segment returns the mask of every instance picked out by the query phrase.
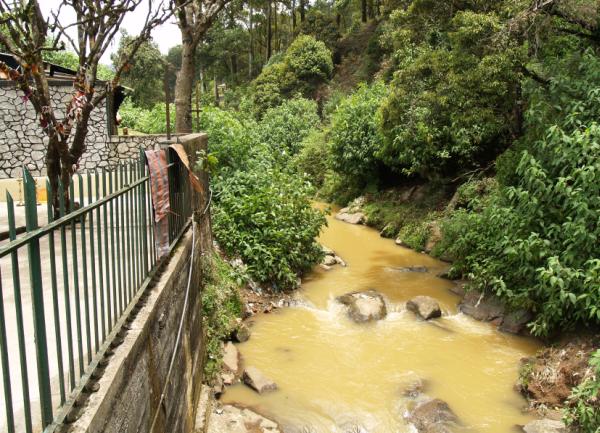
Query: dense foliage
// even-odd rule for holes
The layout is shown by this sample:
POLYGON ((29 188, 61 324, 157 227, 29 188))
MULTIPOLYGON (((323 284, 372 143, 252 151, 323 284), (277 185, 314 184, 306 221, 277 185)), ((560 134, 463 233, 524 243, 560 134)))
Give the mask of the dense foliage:
POLYGON ((253 84, 252 98, 256 114, 260 117, 267 109, 278 106, 286 99, 300 94, 306 97, 312 97, 319 85, 325 82, 330 78, 333 71, 332 53, 324 43, 307 34, 297 37, 284 54, 278 58, 273 58, 256 79, 253 84))
POLYGON ((280 162, 284 163, 300 151, 301 144, 305 137, 315 128, 319 125, 320 121, 317 111, 317 107, 316 102, 301 98, 297 98, 285 102, 278 106, 267 110, 258 125, 257 132, 260 142, 266 144, 280 162))
MULTIPOLYGON (((160 134, 166 132, 166 107, 164 103, 157 103, 150 108, 146 109, 136 106, 130 100, 126 100, 119 108, 119 113, 122 119, 120 126, 126 127, 135 132, 150 134, 160 134)), ((174 122, 174 105, 170 103, 170 114, 171 122, 174 122)))
POLYGON ((568 405, 565 418, 567 424, 574 426, 584 433, 598 433, 600 429, 600 349, 592 354, 589 363, 591 371, 591 375, 587 378, 578 386, 573 389, 568 401, 568 405))
POLYGON ((220 180, 214 210, 213 229, 217 239, 227 254, 239 254, 248 268, 248 273, 260 283, 272 283, 274 288, 279 290, 297 287, 298 274, 308 270, 322 258, 322 248, 314 241, 324 223, 324 216, 312 208, 309 199, 310 185, 302 179, 268 166, 260 166, 250 172, 238 172, 234 175, 220 180))
POLYGON ((278 291, 296 287, 298 276, 320 261, 323 252, 315 239, 325 222, 323 214, 311 207, 312 188, 306 179, 290 171, 288 165, 275 154, 281 150, 277 141, 269 141, 270 136, 262 133, 263 128, 271 128, 272 133, 285 138, 291 149, 297 147, 303 138, 298 136, 311 128, 309 124, 299 124, 299 131, 284 113, 291 107, 312 107, 308 101, 297 100, 279 110, 281 115, 265 116, 263 125, 249 118, 242 118, 234 113, 212 108, 203 111, 203 129, 209 134, 209 152, 218 159, 217 168, 212 181, 214 191, 213 210, 213 228, 216 238, 227 255, 240 257, 247 266, 248 274, 257 282, 270 285, 278 291))
POLYGON ((375 113, 385 92, 385 86, 379 81, 371 86, 362 85, 352 94, 340 102, 331 118, 331 128, 329 137, 331 145, 331 164, 333 169, 344 176, 353 178, 357 183, 366 184, 371 180, 377 179, 380 162, 377 155, 382 143, 382 138, 377 126, 375 113))
POLYGON ((600 276, 600 228, 597 223, 600 206, 600 184, 596 181, 600 175, 600 127, 594 123, 586 129, 569 134, 557 127, 551 128, 547 137, 536 145, 535 156, 525 151, 517 170, 520 180, 517 186, 503 189, 482 212, 462 212, 454 217, 461 227, 452 247, 459 260, 455 266, 470 275, 474 286, 492 290, 515 307, 526 308, 537 314, 531 328, 534 333, 545 335, 561 327, 568 327, 577 322, 592 323, 600 320, 600 294, 597 289, 600 276))

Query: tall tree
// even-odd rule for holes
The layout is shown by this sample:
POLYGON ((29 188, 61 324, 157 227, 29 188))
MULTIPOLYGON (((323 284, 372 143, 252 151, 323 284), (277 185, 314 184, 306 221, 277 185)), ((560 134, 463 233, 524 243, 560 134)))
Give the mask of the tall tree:
POLYGON ((58 181, 62 179, 67 208, 71 209, 68 194, 71 178, 86 147, 85 139, 88 131, 88 124, 92 110, 104 101, 118 82, 127 65, 144 41, 149 39, 153 28, 167 20, 171 13, 161 2, 155 7, 149 6, 143 27, 138 36, 131 40, 128 52, 116 69, 112 81, 101 82, 98 77, 100 61, 122 24, 124 17, 140 5, 143 0, 107 0, 100 2, 73 0, 62 0, 57 9, 51 12, 52 18, 46 19, 43 15, 38 0, 0 1, 0 23, 6 31, 0 32, 0 41, 18 62, 19 67, 13 68, 0 61, 0 69, 14 81, 23 93, 23 100, 32 104, 39 118, 39 125, 48 139, 46 154, 47 173, 52 187, 54 207, 58 206, 58 181), (65 114, 60 118, 52 101, 43 58, 43 52, 62 50, 68 44, 78 57, 78 68, 74 81, 74 92, 65 114), (71 15, 76 17, 74 22, 64 23, 62 17, 71 15), (77 39, 73 38, 69 33, 72 28, 77 29, 77 39), (71 10, 72 14, 62 14, 62 8, 71 10), (49 32, 56 32, 53 38, 49 38, 49 32))
POLYGON ((193 82, 195 74, 195 56, 198 45, 220 12, 230 0, 172 0, 172 5, 182 37, 182 43, 181 66, 177 76, 175 92, 176 120, 175 128, 178 133, 192 132, 192 123, 191 108, 192 104, 193 82))
MULTIPOLYGON (((126 66, 122 75, 122 83, 127 86, 134 88, 130 99, 138 106, 150 108, 158 102, 163 102, 164 98, 163 85, 163 77, 165 73, 164 60, 157 44, 151 40, 142 43, 136 54, 126 66)), ((110 57, 116 70, 126 57, 128 57, 131 44, 133 37, 123 30, 118 51, 110 57)))

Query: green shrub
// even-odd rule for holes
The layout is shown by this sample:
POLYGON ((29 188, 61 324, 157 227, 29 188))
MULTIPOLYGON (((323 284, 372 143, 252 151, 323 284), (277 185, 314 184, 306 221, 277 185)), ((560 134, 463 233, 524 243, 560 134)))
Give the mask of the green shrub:
POLYGON ((299 28, 299 33, 312 36, 318 40, 323 42, 329 50, 333 51, 335 48, 340 35, 338 31, 338 27, 335 21, 335 17, 331 14, 327 14, 315 9, 310 9, 306 15, 304 22, 302 22, 299 28))
POLYGON ((417 174, 425 178, 434 179, 448 175, 493 158, 508 146, 514 134, 517 121, 514 108, 519 97, 517 92, 523 53, 523 48, 499 36, 503 29, 499 16, 494 13, 478 13, 473 11, 449 10, 447 4, 439 3, 440 10, 431 9, 432 2, 415 2, 414 6, 401 13, 399 29, 396 33, 396 54, 398 67, 391 84, 389 94, 380 107, 380 125, 384 140, 379 155, 386 164, 409 175, 417 174), (420 34, 438 20, 446 21, 449 17, 453 18, 430 33, 420 34), (418 25, 422 18, 423 26, 418 25), (440 11, 446 12, 438 17, 440 11))
POLYGON ((314 84, 328 80, 331 76, 333 72, 333 65, 331 52, 322 41, 317 40, 313 37, 308 35, 301 35, 296 38, 289 47, 286 52, 284 60, 290 70, 297 78, 308 82, 314 84))
POLYGON ((383 83, 376 83, 372 86, 362 85, 352 94, 341 101, 331 118, 331 124, 330 139, 332 156, 331 160, 332 168, 344 176, 354 178, 356 182, 364 184, 377 178, 379 164, 379 160, 376 155, 380 148, 382 140, 377 128, 377 122, 374 115, 385 92, 385 87, 383 83))
MULTIPOLYGON (((159 134, 166 133, 166 108, 164 103, 157 103, 150 109, 145 109, 134 106, 131 102, 126 100, 119 108, 119 113, 122 117, 121 126, 129 128, 136 131, 148 134, 159 134)), ((171 125, 174 125, 175 115, 174 105, 171 104, 170 109, 171 125)))
POLYGON ((298 275, 308 270, 321 260, 323 252, 315 239, 325 222, 324 215, 311 207, 310 196, 311 190, 309 184, 296 176, 278 170, 259 160, 251 170, 237 172, 225 178, 221 178, 216 186, 214 208, 213 230, 218 241, 228 255, 239 255, 247 266, 249 274, 259 283, 271 283, 276 290, 296 288, 298 275))
POLYGON ((206 334, 205 347, 206 359, 204 368, 205 378, 209 380, 220 372, 221 360, 221 343, 233 332, 237 317, 241 317, 242 309, 242 301, 239 293, 239 289, 245 277, 214 253, 214 255, 202 257, 202 270, 203 286, 201 296, 201 305, 203 316, 203 326, 206 334))
POLYGON ((253 91, 252 95, 254 108, 257 117, 261 117, 264 112, 268 109, 280 105, 299 85, 297 78, 284 62, 277 62, 265 66, 261 73, 253 83, 253 91))
POLYGON ((253 133, 254 129, 254 124, 251 120, 244 122, 233 112, 209 106, 202 109, 200 117, 201 122, 201 131, 208 133, 208 141, 209 152, 217 158, 218 162, 218 169, 221 175, 225 174, 232 171, 241 170, 246 167, 255 146, 256 139, 253 133))
POLYGON ((596 350, 592 355, 589 362, 590 368, 592 371, 591 376, 587 378, 578 386, 572 389, 571 394, 567 402, 567 406, 565 410, 565 420, 568 425, 574 426, 582 433, 596 433, 600 432, 600 350, 596 350))
POLYGON ((266 65, 259 76, 253 81, 253 102, 255 115, 260 118, 267 109, 275 107, 284 101, 299 94, 305 97, 312 97, 315 90, 320 84, 325 82, 330 78, 333 71, 333 64, 330 52, 322 41, 317 41, 313 36, 301 35, 294 40, 282 57, 278 56, 266 65))
POLYGON ((284 163, 288 162, 289 158, 298 153, 301 147, 301 144, 305 137, 319 125, 320 121, 317 111, 317 107, 316 102, 301 98, 297 98, 287 101, 276 107, 268 109, 257 126, 257 136, 259 141, 264 144, 271 150, 278 160, 284 163))
POLYGON ((577 323, 591 324, 600 322, 600 293, 597 288, 600 277, 600 226, 597 221, 600 209, 600 128, 595 122, 587 128, 568 133, 556 126, 550 128, 546 138, 534 145, 533 154, 525 151, 517 170, 519 185, 501 189, 480 213, 458 212, 452 220, 453 231, 445 233, 451 244, 450 252, 459 259, 454 265, 472 278, 472 285, 480 289, 490 289, 514 307, 529 309, 537 315, 530 328, 535 335, 548 335, 556 330, 570 327, 577 323))
POLYGON ((300 149, 301 149, 292 161, 292 168, 298 173, 307 175, 310 182, 317 188, 322 188, 328 167, 328 162, 330 158, 329 144, 327 138, 327 132, 321 130, 313 129, 304 139, 301 144, 300 149))

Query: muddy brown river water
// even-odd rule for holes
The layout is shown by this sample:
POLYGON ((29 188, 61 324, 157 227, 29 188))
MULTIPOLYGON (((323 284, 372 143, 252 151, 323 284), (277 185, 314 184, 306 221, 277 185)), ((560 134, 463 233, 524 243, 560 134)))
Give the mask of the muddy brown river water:
POLYGON ((428 256, 395 245, 393 241, 381 238, 377 232, 367 227, 350 225, 328 217, 329 225, 320 236, 320 242, 333 250, 349 264, 347 268, 336 266, 328 272, 318 268, 304 279, 299 295, 306 305, 281 309, 276 312, 254 317, 252 339, 238 346, 245 364, 257 367, 278 384, 279 390, 261 396, 241 384, 227 389, 221 401, 249 406, 280 423, 287 432, 350 432, 389 433, 414 431, 403 417, 418 400, 404 395, 404 390, 420 379, 424 384, 424 395, 445 400, 461 420, 460 432, 507 433, 534 418, 522 412, 526 401, 512 388, 518 376, 518 360, 533 353, 540 347, 535 341, 498 332, 490 324, 478 322, 458 312, 456 306, 458 298, 448 290, 453 283, 436 277, 447 265, 428 256), (350 321, 335 297, 348 292, 372 288, 386 296, 388 316, 377 323, 357 324, 350 321), (428 295, 437 299, 443 310, 443 318, 428 322, 421 321, 405 308, 405 302, 415 295, 428 295), (428 273, 399 272, 395 267, 426 266, 428 273))

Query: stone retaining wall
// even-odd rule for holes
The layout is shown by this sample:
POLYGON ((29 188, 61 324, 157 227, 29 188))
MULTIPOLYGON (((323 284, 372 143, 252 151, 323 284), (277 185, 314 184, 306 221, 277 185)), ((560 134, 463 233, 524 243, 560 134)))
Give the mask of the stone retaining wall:
MULTIPOLYGON (((25 103, 22 98, 22 92, 17 90, 12 82, 0 81, 0 179, 21 178, 23 165, 29 170, 33 176, 45 176, 45 155, 47 140, 39 124, 34 108, 30 102, 25 103)), ((80 162, 80 170, 111 167, 122 161, 127 161, 137 157, 140 149, 156 148, 160 143, 165 141, 165 135, 117 136, 109 136, 106 103, 104 102, 92 111, 86 143, 87 148, 80 162)), ((66 83, 50 87, 54 107, 59 118, 63 117, 67 104, 71 101, 73 89, 71 85, 66 83)))

